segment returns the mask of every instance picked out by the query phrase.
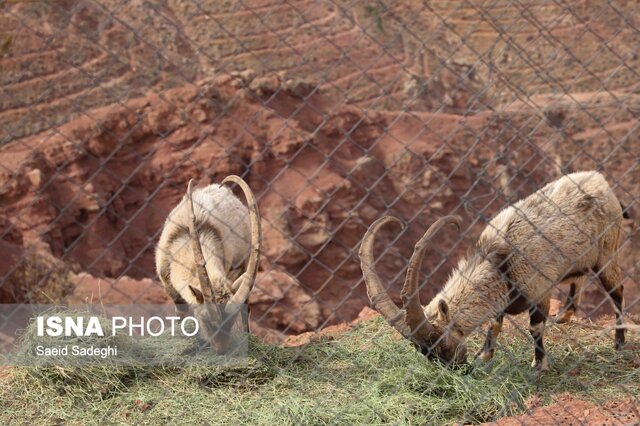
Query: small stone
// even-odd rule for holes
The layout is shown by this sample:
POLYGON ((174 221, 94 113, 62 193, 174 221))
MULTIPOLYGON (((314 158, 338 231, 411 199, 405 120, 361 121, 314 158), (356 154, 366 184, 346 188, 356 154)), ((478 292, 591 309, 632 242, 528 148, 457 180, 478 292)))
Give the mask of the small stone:
POLYGON ((365 204, 360 208, 359 215, 359 216, 367 222, 371 222, 379 217, 380 215, 379 211, 367 204, 365 204))
POLYGON ((246 69, 240 72, 239 73, 239 77, 243 79, 245 82, 250 81, 252 81, 255 77, 256 79, 257 73, 252 69, 246 69))
POLYGON ((88 204, 87 203, 86 208, 87 212, 94 213, 101 211, 101 207, 98 200, 94 198, 92 198, 88 204))
POLYGON ((224 85, 228 83, 232 80, 232 76, 229 74, 223 74, 216 76, 213 81, 214 81, 214 85, 218 85, 220 86, 224 85))
POLYGON ((41 170, 39 169, 33 169, 33 170, 28 171, 27 176, 31 184, 37 189, 39 189, 42 185, 42 181, 43 183, 44 176, 41 170))
POLYGON ((268 75, 270 76, 259 77, 252 80, 249 84, 249 89, 253 91, 260 96, 272 94, 278 90, 280 86, 280 81, 278 77, 274 75, 268 75))
POLYGON ((198 122, 202 123, 202 122, 206 121, 207 117, 206 113, 201 109, 197 108, 199 109, 195 109, 192 113, 193 118, 198 122))
POLYGON ((312 94, 316 89, 316 85, 310 82, 304 80, 298 79, 290 79, 286 81, 285 86, 289 93, 296 97, 300 98, 304 98, 312 94))

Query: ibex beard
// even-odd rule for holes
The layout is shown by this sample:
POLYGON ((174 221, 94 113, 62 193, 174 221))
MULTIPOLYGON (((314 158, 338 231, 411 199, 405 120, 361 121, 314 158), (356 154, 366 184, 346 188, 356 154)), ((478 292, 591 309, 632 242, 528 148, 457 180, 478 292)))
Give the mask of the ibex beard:
POLYGON ((188 310, 186 305, 193 305, 193 311, 201 326, 200 337, 218 351, 223 351, 228 344, 229 330, 241 327, 248 333, 248 319, 239 315, 241 306, 246 302, 255 281, 259 261, 261 238, 260 218, 255 197, 246 182, 237 176, 227 176, 220 185, 213 184, 201 189, 193 190, 193 180, 189 182, 187 193, 167 218, 156 250, 156 269, 165 289, 176 305, 176 313, 181 316, 188 310), (228 188, 221 186, 228 182, 236 183, 242 190, 247 201, 247 208, 228 188))
MULTIPOLYGON (((360 250, 361 265, 369 297, 375 309, 398 331, 428 357, 438 359, 449 365, 457 365, 466 361, 466 338, 487 320, 491 322, 484 345, 476 356, 484 361, 493 356, 496 339, 502 328, 504 314, 515 315, 528 311, 531 335, 534 341, 534 367, 540 372, 550 367, 543 343, 545 324, 548 316, 552 289, 563 280, 574 279, 581 283, 590 270, 595 272, 614 305, 616 316, 615 348, 622 349, 626 333, 622 326, 623 294, 618 256, 618 250, 622 219, 628 217, 604 177, 599 172, 589 171, 566 175, 499 212, 487 225, 476 244, 458 264, 441 290, 428 305, 423 307, 419 298, 418 280, 423 258, 431 237, 447 224, 462 225, 458 216, 446 216, 436 221, 416 244, 410 261, 401 295, 402 310, 391 300, 374 266, 373 248, 376 234, 382 226, 390 222, 402 223, 396 218, 387 215, 373 223, 365 235, 360 250)), ((565 304, 575 311, 575 284, 565 304)), ((567 320, 571 314, 563 313, 561 320, 567 320)))

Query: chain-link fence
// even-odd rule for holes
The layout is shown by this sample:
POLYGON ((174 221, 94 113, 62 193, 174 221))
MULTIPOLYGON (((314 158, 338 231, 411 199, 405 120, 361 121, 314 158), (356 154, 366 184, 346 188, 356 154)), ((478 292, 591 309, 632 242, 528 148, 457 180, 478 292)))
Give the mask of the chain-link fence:
MULTIPOLYGON (((157 274, 154 254, 166 218, 184 195, 190 178, 201 187, 233 174, 243 177, 253 191, 261 214, 262 250, 256 282, 248 300, 255 366, 230 373, 165 373, 92 379, 75 400, 68 384, 19 396, 8 384, 2 394, 14 422, 30 419, 139 422, 162 423, 183 419, 187 423, 377 423, 442 424, 495 421, 505 424, 636 424, 639 420, 640 347, 636 338, 640 299, 640 239, 636 231, 640 189, 640 22, 637 2, 495 1, 438 2, 397 0, 207 1, 1 1, 0 54, 0 303, 172 303, 157 274), (400 218, 406 227, 388 224, 377 233, 372 262, 397 309, 388 306, 387 319, 398 327, 401 292, 416 242, 440 216, 460 215, 460 228, 444 227, 429 240, 417 280, 422 304, 431 301, 449 279, 452 288, 476 290, 467 306, 445 292, 448 307, 428 309, 422 326, 409 327, 415 344, 415 331, 435 323, 422 338, 443 354, 467 338, 470 355, 466 367, 451 369, 420 355, 371 309, 358 252, 370 224, 387 214, 400 218), (600 172, 623 207, 622 213, 598 179, 570 175, 563 183, 522 204, 514 204, 564 175, 585 170, 600 172), (528 364, 540 350, 540 318, 548 316, 545 340, 551 371, 538 376, 528 364), (614 351, 615 301, 624 287, 623 319, 628 326, 625 349, 614 351), (495 321, 519 299, 525 313, 495 321), (96 402, 87 397, 96 381, 108 383, 96 402), (523 288, 535 282, 540 298, 536 306, 523 288), (529 229, 519 241, 509 222, 529 229), (508 206, 515 205, 501 221, 491 219, 508 206), (487 361, 473 361, 478 350, 487 361), (483 272, 499 274, 489 282, 483 272)), ((22 375, 0 372, 6 385, 22 375)))

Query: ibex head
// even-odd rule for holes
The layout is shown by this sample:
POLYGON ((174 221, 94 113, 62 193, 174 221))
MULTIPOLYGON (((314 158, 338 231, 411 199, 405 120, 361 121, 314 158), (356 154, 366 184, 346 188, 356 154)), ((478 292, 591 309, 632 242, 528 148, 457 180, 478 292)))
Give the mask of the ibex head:
POLYGON ((391 216, 385 216, 374 222, 364 236, 359 253, 364 278, 368 295, 374 307, 386 320, 394 328, 415 345, 418 350, 431 359, 438 359, 447 364, 458 364, 466 361, 466 347, 463 336, 452 327, 447 302, 441 298, 433 301, 427 307, 423 307, 420 301, 418 284, 419 274, 428 240, 444 226, 451 223, 460 228, 461 219, 457 216, 446 216, 436 221, 416 244, 410 261, 401 295, 403 305, 401 310, 391 299, 374 267, 373 247, 376 234, 381 227, 390 222, 396 222, 405 228, 400 220, 391 216))

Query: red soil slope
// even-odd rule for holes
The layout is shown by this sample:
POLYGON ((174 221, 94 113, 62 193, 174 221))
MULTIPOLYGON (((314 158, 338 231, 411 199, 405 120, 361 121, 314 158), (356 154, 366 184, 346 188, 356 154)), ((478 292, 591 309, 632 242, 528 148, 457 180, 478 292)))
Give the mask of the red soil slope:
MULTIPOLYGON (((487 11, 474 4, 396 2, 388 9, 381 2, 352 6, 340 1, 250 2, 201 1, 192 6, 182 2, 65 2, 8 4, 0 13, 0 40, 11 34, 11 46, 0 62, 0 236, 0 260, 27 247, 61 260, 75 271, 76 300, 94 297, 99 279, 101 298, 164 300, 153 269, 153 249, 164 218, 183 193, 192 176, 203 185, 233 173, 243 175, 255 191, 262 211, 265 250, 251 312, 264 333, 297 333, 354 318, 367 303, 356 253, 360 238, 374 218, 392 213, 408 221, 408 230, 391 246, 400 229, 388 228, 382 233, 377 253, 385 253, 377 268, 394 285, 395 298, 413 244, 433 219, 450 212, 463 215, 466 226, 461 235, 444 229, 425 260, 423 301, 435 293, 462 252, 473 242, 488 219, 507 203, 525 195, 562 172, 597 167, 604 172, 638 221, 637 196, 640 192, 637 51, 639 36, 628 20, 637 16, 631 1, 614 8, 581 1, 571 5, 500 2, 487 11)), ((627 221, 621 255, 629 310, 639 311, 640 237, 627 221)), ((18 293, 10 289, 14 262, 0 261, 5 299, 18 293)), ((584 304, 589 311, 603 299, 594 285, 584 304)))

